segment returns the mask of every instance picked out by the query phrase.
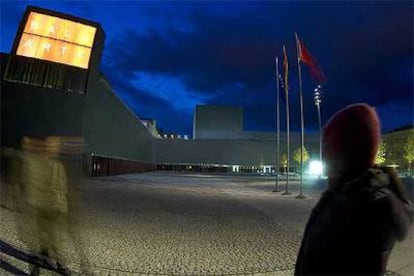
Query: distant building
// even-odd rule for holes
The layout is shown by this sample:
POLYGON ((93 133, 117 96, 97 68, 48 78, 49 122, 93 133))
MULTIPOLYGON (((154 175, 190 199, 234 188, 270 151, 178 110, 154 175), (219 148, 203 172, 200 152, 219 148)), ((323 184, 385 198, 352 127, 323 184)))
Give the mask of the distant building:
POLYGON ((162 138, 159 132, 158 131, 156 121, 157 120, 151 119, 141 118, 143 119, 140 119, 141 122, 147 129, 155 138, 162 138))
MULTIPOLYGON (((385 165, 395 165, 398 171, 408 171, 408 161, 404 158, 405 152, 404 146, 407 144, 407 140, 414 135, 414 125, 407 125, 409 126, 402 127, 388 132, 383 135, 383 139, 386 145, 386 154, 385 165)), ((412 164, 412 170, 414 164, 412 164)))
POLYGON ((194 112, 193 129, 193 139, 237 139, 242 138, 243 132, 243 109, 240 107, 236 107, 213 105, 197 105, 194 112))

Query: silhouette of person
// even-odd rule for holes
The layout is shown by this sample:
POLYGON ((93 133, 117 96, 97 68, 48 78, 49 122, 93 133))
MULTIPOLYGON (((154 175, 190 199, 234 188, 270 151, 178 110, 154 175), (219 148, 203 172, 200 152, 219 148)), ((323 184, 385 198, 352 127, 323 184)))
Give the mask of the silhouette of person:
POLYGON ((323 131, 323 152, 328 174, 328 186, 313 210, 307 223, 297 259, 295 270, 295 275, 318 275, 322 274, 333 275, 348 275, 352 274, 367 275, 381 275, 385 273, 388 259, 395 242, 405 238, 413 218, 413 208, 405 193, 401 181, 391 168, 374 167, 374 161, 378 148, 380 133, 380 123, 375 109, 366 104, 353 104, 339 111, 326 124, 323 131))

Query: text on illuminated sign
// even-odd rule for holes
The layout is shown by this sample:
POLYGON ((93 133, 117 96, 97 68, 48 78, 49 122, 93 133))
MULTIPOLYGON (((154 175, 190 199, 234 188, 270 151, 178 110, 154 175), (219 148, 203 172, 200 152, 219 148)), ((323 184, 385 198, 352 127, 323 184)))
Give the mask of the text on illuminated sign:
POLYGON ((16 54, 70 65, 87 69, 96 32, 96 28, 91 26, 52 16, 31 11, 25 24, 21 38, 18 45, 16 54))

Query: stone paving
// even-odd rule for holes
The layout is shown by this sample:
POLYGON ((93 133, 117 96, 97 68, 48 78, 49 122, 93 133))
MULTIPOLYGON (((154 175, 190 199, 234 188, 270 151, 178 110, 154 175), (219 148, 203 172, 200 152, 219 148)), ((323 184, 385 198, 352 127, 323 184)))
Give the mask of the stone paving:
MULTIPOLYGON (((319 190, 306 187, 307 199, 296 199, 297 189, 297 182, 292 181, 292 195, 284 196, 279 193, 272 193, 274 182, 271 178, 259 177, 222 176, 218 175, 156 172, 150 173, 99 178, 86 181, 70 192, 71 207, 70 226, 68 233, 64 234, 60 247, 68 265, 74 271, 82 271, 96 275, 243 275, 293 275, 293 268, 306 219, 319 196, 319 190)), ((36 246, 30 231, 30 220, 22 214, 0 208, 1 219, 7 223, 0 226, 0 238, 20 248, 27 250, 36 246)), ((27 265, 18 262, 3 254, 0 257, 27 272, 27 265)), ((396 251, 396 255, 402 252, 412 252, 413 247, 405 242, 406 251, 396 251)), ((393 267, 407 266, 407 261, 393 267)), ((42 270, 42 275, 52 275, 42 270)), ((309 181, 305 185, 311 185, 309 181)))

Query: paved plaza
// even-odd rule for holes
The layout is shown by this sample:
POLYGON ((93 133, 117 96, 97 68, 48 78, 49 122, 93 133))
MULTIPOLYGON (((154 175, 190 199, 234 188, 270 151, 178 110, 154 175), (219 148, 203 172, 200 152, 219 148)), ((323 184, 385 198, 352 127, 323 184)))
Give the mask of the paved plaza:
MULTIPOLYGON (((85 180, 71 189, 70 196, 71 207, 69 228, 60 245, 67 264, 74 271, 84 270, 95 275, 251 275, 292 275, 295 261, 305 224, 311 210, 320 195, 321 186, 311 180, 305 180, 305 199, 297 199, 298 189, 297 179, 291 182, 291 196, 273 192, 275 180, 270 177, 161 172, 106 177, 85 180)), ((30 220, 21 213, 0 208, 1 220, 0 239, 28 252, 35 244, 33 234, 29 233, 30 220)), ((412 230, 407 240, 396 245, 388 265, 389 275, 414 275, 414 236, 412 230)), ((2 253, 1 258, 27 272, 27 265, 2 253)), ((52 275, 45 269, 40 275, 52 275)), ((285 188, 285 182, 281 181, 281 189, 285 188)))

